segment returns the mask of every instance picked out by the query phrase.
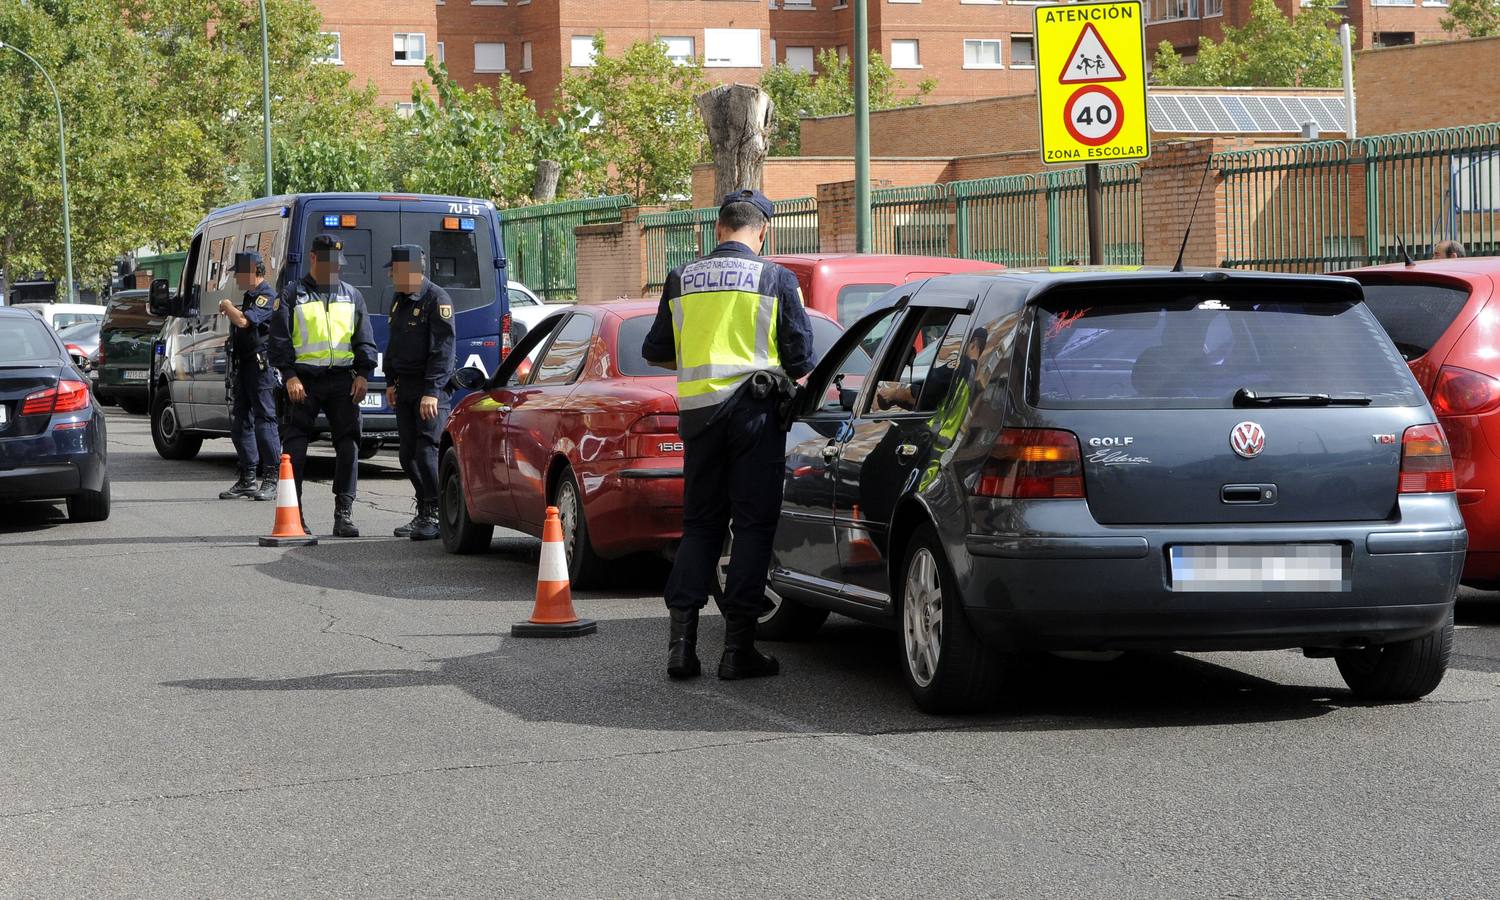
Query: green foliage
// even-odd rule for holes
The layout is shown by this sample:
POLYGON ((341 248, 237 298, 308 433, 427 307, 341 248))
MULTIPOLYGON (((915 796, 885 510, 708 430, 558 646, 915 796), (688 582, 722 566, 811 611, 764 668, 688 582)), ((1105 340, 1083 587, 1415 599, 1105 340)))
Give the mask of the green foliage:
POLYGON ((646 202, 670 200, 689 193, 692 166, 704 158, 707 143, 705 130, 695 108, 695 97, 709 87, 698 63, 679 64, 668 58, 665 47, 655 40, 634 43, 618 56, 608 56, 602 35, 595 35, 595 65, 565 77, 559 94, 558 107, 575 111, 579 147, 596 174, 602 170, 605 190, 610 193, 624 193, 646 202), (597 161, 609 161, 607 170, 597 161))
MULTIPOLYGON (((770 154, 776 156, 797 156, 800 152, 800 118, 851 114, 854 108, 854 94, 851 62, 840 60, 836 51, 829 49, 819 53, 816 60, 816 74, 794 70, 781 63, 771 67, 762 78, 761 86, 775 103, 770 154)), ((878 52, 871 52, 868 67, 869 98, 871 110, 918 105, 936 88, 936 79, 928 78, 919 82, 912 94, 907 94, 908 88, 878 52)))
POLYGON ((1450 0, 1449 14, 1441 20, 1442 27, 1449 32, 1462 31, 1467 37, 1476 38, 1500 34, 1500 0, 1450 0))
POLYGON ((1341 83, 1341 53, 1336 29, 1341 16, 1333 9, 1332 0, 1314 0, 1298 9, 1295 18, 1288 18, 1272 0, 1254 0, 1249 21, 1242 27, 1226 27, 1222 44, 1203 38, 1195 62, 1185 62, 1165 40, 1157 48, 1153 66, 1153 81, 1163 85, 1335 87, 1341 83))

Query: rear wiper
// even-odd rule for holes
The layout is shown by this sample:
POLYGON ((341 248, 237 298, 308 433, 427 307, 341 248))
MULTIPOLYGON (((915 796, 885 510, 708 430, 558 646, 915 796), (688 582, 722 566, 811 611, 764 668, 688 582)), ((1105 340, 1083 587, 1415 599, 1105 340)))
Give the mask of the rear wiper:
POLYGON ((1248 388, 1241 387, 1234 395, 1233 402, 1235 407, 1250 406, 1368 406, 1372 401, 1367 397, 1334 397, 1323 393, 1300 394, 1260 394, 1248 388))

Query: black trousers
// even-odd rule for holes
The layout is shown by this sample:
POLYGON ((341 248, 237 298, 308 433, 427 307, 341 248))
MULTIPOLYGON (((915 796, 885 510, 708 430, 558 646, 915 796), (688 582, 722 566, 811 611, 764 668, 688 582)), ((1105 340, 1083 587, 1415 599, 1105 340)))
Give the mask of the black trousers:
POLYGON ((435 502, 439 499, 438 470, 440 441, 450 407, 450 401, 446 391, 438 392, 438 414, 430 421, 423 422, 420 413, 420 404, 425 392, 420 379, 416 379, 416 383, 409 388, 398 382, 396 396, 395 413, 399 438, 399 460, 402 468, 412 482, 417 500, 435 502))
POLYGON ((724 546, 726 530, 732 526, 733 540, 724 595, 719 603, 725 618, 756 618, 771 608, 764 593, 782 497, 784 436, 776 419, 774 398, 756 399, 745 390, 701 433, 684 441, 684 514, 683 535, 665 591, 666 605, 673 609, 702 609, 706 604, 724 546))
POLYGON ((354 372, 350 369, 335 369, 327 372, 299 377, 306 391, 304 402, 296 403, 286 400, 284 422, 281 435, 283 451, 291 457, 298 494, 301 499, 307 447, 315 431, 320 410, 326 416, 331 440, 337 455, 332 493, 354 495, 357 489, 358 457, 361 429, 360 410, 351 395, 354 372))

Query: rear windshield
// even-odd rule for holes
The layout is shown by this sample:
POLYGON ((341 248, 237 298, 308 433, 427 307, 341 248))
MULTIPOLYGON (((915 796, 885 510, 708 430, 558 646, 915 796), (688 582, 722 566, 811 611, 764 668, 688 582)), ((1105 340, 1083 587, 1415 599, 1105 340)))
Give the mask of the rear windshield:
POLYGON ((1445 286, 1413 284, 1373 284, 1364 286, 1366 303, 1407 361, 1414 360, 1426 354, 1461 312, 1470 295, 1468 290, 1445 286))
POLYGON ((0 316, 0 365, 12 365, 41 362, 57 362, 59 354, 55 340, 45 324, 33 316, 0 316))
POLYGON ((1164 301, 1074 305, 1067 301, 1039 304, 1032 346, 1031 401, 1036 406, 1063 408, 1228 408, 1241 387, 1260 393, 1326 394, 1335 397, 1364 397, 1377 406, 1410 406, 1422 402, 1409 371, 1368 309, 1359 302, 1193 296, 1164 301))
MULTIPOLYGON (((671 375, 671 371, 648 365, 641 354, 642 345, 654 319, 654 314, 643 314, 624 320, 618 330, 616 355, 622 375, 634 377, 671 375)), ((821 359, 843 332, 838 325, 828 319, 817 316, 809 316, 812 329, 814 352, 814 362, 821 359)))

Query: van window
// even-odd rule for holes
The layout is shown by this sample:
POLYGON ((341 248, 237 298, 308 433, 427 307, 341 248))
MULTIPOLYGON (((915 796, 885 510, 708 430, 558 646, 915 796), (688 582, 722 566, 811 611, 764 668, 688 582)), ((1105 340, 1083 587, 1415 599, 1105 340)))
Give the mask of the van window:
POLYGON ((1425 355, 1455 320, 1469 299, 1469 290, 1445 286, 1406 283, 1364 285, 1366 303, 1389 335, 1404 358, 1410 361, 1425 355))

